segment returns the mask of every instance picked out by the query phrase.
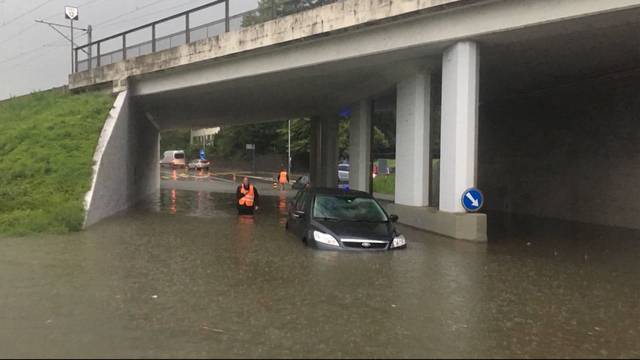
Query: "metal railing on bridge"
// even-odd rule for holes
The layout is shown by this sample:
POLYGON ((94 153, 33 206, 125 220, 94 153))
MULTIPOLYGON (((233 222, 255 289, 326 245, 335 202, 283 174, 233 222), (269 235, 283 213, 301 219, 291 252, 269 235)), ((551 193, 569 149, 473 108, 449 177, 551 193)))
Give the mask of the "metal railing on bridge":
POLYGON ((249 26, 335 2, 340 0, 272 0, 266 1, 258 8, 230 16, 230 0, 217 0, 198 7, 145 24, 126 31, 97 40, 75 48, 75 72, 83 71, 118 62, 127 59, 168 49, 196 41, 217 36, 223 33, 249 26), (224 15, 212 21, 196 26, 191 26, 192 19, 199 13, 201 18, 204 12, 215 7, 224 7, 224 15), (176 29, 176 21, 184 22, 178 26, 184 30, 171 32, 166 35, 158 36, 159 28, 164 25, 172 25, 176 29), (149 39, 136 41, 134 45, 129 45, 133 37, 149 39))

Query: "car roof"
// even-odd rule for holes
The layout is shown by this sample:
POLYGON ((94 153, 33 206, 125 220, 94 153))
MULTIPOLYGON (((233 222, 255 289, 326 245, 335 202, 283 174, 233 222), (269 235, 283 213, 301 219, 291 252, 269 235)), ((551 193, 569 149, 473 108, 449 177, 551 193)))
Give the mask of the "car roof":
POLYGON ((353 190, 347 190, 334 188, 318 187, 310 187, 305 190, 313 194, 334 195, 354 196, 361 197, 366 197, 370 198, 372 197, 369 193, 361 191, 353 190))

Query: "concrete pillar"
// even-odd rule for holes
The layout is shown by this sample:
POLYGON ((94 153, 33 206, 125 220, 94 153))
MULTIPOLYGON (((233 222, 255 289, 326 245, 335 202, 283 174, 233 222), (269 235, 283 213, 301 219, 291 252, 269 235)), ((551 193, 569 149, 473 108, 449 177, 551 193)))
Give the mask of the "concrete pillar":
POLYGON ((396 167, 395 204, 424 207, 428 205, 429 196, 430 146, 430 120, 431 74, 423 71, 397 84, 396 136, 396 167))
POLYGON ((311 118, 310 165, 310 179, 313 186, 322 187, 337 187, 337 182, 338 143, 337 141, 338 133, 338 123, 337 119, 326 116, 311 118))
POLYGON ((476 43, 464 41, 456 44, 445 50, 443 57, 442 86, 441 137, 440 191, 439 202, 440 210, 446 212, 464 212, 461 202, 461 194, 468 188, 476 185, 477 135, 478 101, 478 86, 479 68, 478 49, 476 43))
POLYGON ((349 160, 350 164, 349 185, 351 189, 369 192, 371 171, 371 132, 372 128, 371 107, 371 102, 367 100, 363 100, 353 106, 352 111, 352 117, 350 122, 349 135, 349 160))
POLYGON ((321 176, 323 180, 322 186, 332 188, 336 188, 338 179, 337 167, 339 155, 338 142, 338 119, 333 117, 328 117, 322 120, 322 154, 321 158, 322 164, 322 171, 321 176))
POLYGON ((322 153, 322 120, 318 117, 313 117, 309 120, 311 121, 310 146, 310 181, 313 186, 319 186, 322 182, 320 175, 322 172, 322 161, 321 163, 322 153))

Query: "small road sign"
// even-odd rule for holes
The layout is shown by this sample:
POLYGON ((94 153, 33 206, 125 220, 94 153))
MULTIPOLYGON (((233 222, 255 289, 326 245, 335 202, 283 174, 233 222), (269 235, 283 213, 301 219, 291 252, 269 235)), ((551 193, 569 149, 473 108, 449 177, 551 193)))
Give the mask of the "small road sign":
POLYGON ((482 192, 476 188, 469 188, 463 192, 461 200, 462 206, 469 212, 476 212, 481 209, 483 205, 484 199, 482 192))
POLYGON ((76 21, 79 20, 79 16, 78 9, 77 7, 65 6, 65 18, 67 19, 76 21))

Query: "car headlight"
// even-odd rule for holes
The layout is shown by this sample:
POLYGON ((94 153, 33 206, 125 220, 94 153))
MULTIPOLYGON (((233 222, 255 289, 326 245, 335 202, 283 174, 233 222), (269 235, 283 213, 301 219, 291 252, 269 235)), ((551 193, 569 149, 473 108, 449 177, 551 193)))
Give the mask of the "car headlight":
POLYGON ((332 236, 328 234, 322 232, 316 231, 314 231, 313 236, 314 234, 314 239, 318 242, 334 246, 339 246, 339 244, 337 240, 332 236))
POLYGON ((406 238, 402 234, 395 236, 391 245, 391 248, 395 248, 405 246, 406 244, 406 238))

